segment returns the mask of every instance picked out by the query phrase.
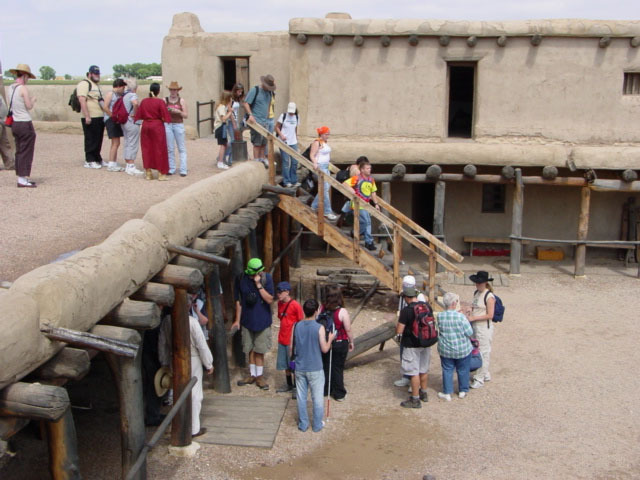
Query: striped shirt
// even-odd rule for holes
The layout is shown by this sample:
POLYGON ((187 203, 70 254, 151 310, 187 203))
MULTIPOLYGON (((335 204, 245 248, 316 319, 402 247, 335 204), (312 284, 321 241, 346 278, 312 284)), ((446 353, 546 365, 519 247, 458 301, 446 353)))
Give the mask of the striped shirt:
POLYGON ((470 323, 462 313, 452 310, 448 310, 437 314, 438 330, 438 352, 441 357, 456 359, 464 358, 472 352, 472 346, 469 337, 473 336, 473 330, 470 323))

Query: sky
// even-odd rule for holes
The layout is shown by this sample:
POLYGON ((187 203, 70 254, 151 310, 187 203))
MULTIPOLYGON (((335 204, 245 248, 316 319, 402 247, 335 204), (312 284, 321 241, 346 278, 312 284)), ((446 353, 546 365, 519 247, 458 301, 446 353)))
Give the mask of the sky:
POLYGON ((250 32, 288 30, 288 19, 299 17, 323 17, 329 12, 347 12, 354 18, 402 18, 460 20, 518 20, 529 19, 574 18, 617 20, 640 20, 640 0, 527 0, 523 1, 479 0, 328 0, 310 2, 306 0, 244 0, 240 2, 225 0, 184 0, 180 1, 154 0, 109 0, 105 2, 92 2, 85 0, 19 0, 0 4, 0 60, 3 72, 21 63, 27 63, 36 74, 42 65, 52 66, 58 74, 84 75, 91 64, 99 65, 103 73, 110 73, 114 64, 161 62, 161 51, 163 39, 170 29, 173 15, 184 11, 196 14, 205 32, 250 32))

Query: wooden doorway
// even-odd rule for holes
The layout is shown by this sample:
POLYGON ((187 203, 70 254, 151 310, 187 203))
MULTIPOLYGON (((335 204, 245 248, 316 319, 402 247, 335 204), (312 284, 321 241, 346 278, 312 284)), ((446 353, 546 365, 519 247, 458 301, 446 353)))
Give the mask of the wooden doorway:
POLYGON ((222 69, 222 77, 223 89, 230 91, 235 83, 241 83, 245 89, 245 93, 247 93, 249 86, 249 57, 221 57, 222 69))

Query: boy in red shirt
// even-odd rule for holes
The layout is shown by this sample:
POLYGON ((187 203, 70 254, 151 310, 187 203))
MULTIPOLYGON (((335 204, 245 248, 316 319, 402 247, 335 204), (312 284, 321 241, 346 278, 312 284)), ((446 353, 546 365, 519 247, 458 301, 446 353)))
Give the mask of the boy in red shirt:
POLYGON ((287 385, 276 390, 277 393, 294 391, 294 384, 292 372, 289 367, 289 362, 288 347, 291 341, 293 326, 299 321, 305 318, 302 308, 299 303, 290 297, 291 285, 287 282, 280 282, 276 287, 276 294, 278 301, 278 317, 280 321, 280 329, 278 339, 278 344, 277 361, 276 366, 277 370, 285 370, 287 385))

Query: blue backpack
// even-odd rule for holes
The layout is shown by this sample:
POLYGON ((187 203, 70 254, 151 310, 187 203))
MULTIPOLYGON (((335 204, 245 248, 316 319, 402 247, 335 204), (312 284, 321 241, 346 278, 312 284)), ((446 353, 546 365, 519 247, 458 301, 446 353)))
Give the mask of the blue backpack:
MULTIPOLYGON (((502 301, 494 292, 495 303, 494 310, 494 314, 492 320, 494 322, 502 322, 505 310, 505 306, 504 306, 502 301)), ((486 307, 488 294, 493 292, 487 291, 484 298, 485 307, 486 307)))

